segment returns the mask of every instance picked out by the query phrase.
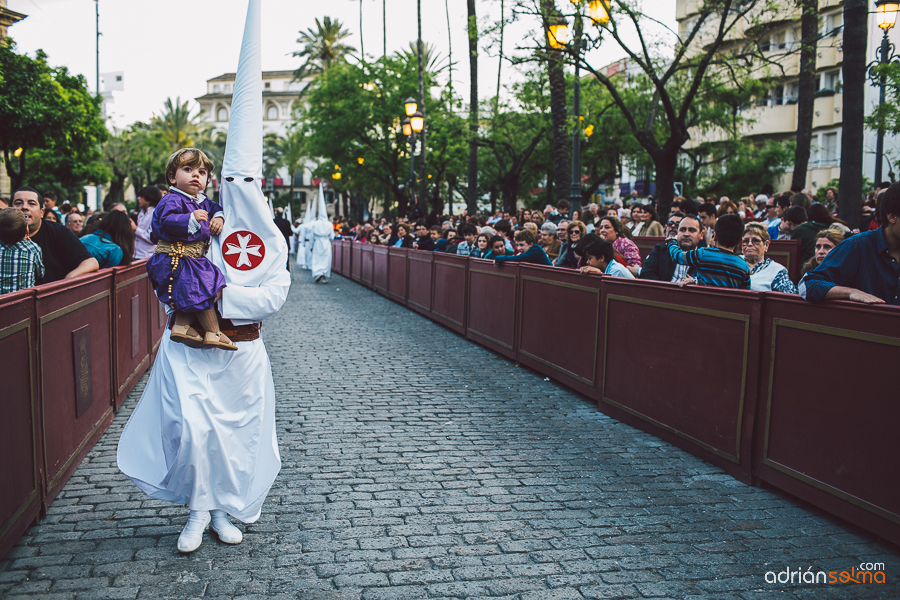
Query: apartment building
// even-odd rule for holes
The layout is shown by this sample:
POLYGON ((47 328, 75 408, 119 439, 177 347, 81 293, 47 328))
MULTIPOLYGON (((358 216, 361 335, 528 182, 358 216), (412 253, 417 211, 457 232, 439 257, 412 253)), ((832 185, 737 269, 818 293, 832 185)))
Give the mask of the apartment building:
MULTIPOLYGON (((800 12, 794 2, 784 3, 776 14, 767 14, 764 23, 749 21, 736 28, 726 41, 737 42, 743 39, 757 39, 761 49, 778 67, 767 67, 766 78, 771 85, 766 95, 758 100, 744 115, 749 121, 744 130, 746 137, 756 143, 772 140, 784 141, 796 139, 799 65, 799 53, 800 39, 800 12)), ((843 0, 819 0, 819 36, 816 61, 817 89, 814 112, 812 149, 805 186, 814 191, 832 179, 839 177, 843 102, 842 79, 843 47, 843 0)), ((682 37, 696 25, 703 0, 676 0, 676 19, 679 25, 679 33, 682 37)), ((864 175, 872 179, 875 171, 875 132, 866 131, 864 147, 864 175)), ((874 15, 870 15, 867 52, 869 61, 874 61, 884 33, 875 24, 874 15)), ((900 157, 900 139, 888 135, 885 140, 885 161, 883 173, 889 173, 893 156, 900 157)), ((867 84, 865 103, 867 115, 876 108, 879 97, 879 89, 867 84)), ((789 189, 793 173, 789 171, 774 185, 778 190, 789 189)), ((892 30, 889 35, 893 43, 898 43, 900 32, 892 30)))

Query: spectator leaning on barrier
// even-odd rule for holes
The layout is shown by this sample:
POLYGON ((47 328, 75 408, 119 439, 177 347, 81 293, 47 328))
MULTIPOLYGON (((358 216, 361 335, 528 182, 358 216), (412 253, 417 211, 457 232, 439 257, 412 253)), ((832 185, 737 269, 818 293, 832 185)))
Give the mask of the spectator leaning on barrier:
POLYGON ((498 264, 505 262, 514 262, 529 263, 548 266, 552 266, 550 261, 543 249, 535 243, 537 238, 534 233, 529 230, 522 230, 515 233, 516 246, 520 253, 516 255, 497 256, 494 260, 498 264))
POLYGON ((579 259, 575 254, 574 249, 577 244, 587 234, 585 225, 581 221, 577 220, 569 224, 565 233, 565 242, 561 245, 558 258, 554 261, 554 266, 566 268, 577 268, 579 259))
POLYGON ((475 249, 475 239, 478 232, 476 226, 470 223, 461 223, 457 228, 457 236, 463 239, 455 247, 455 249, 448 249, 448 252, 469 257, 475 249))
POLYGON ((813 303, 827 299, 843 299, 864 303, 886 303, 900 306, 900 183, 893 183, 880 199, 878 216, 881 225, 878 229, 854 235, 839 244, 826 255, 819 266, 805 274, 799 285, 800 296, 813 303))
MULTIPOLYGON (((740 216, 733 214, 729 214, 717 219, 710 247, 703 247, 687 252, 680 249, 676 240, 671 239, 667 241, 669 253, 674 262, 694 268, 694 274, 688 278, 701 285, 743 289, 750 289, 750 271, 746 262, 734 252, 741 242, 744 226, 740 216)), ((681 284, 693 282, 682 280, 681 284)))
POLYGON ((552 261, 558 257, 561 245, 556 235, 557 231, 557 225, 551 221, 547 221, 541 226, 540 235, 540 239, 538 243, 544 250, 548 257, 552 261))
MULTIPOLYGON (((669 252, 667 242, 663 242, 655 246, 644 261, 639 277, 640 279, 671 282, 678 282, 690 274, 690 268, 686 265, 676 263, 669 252)), ((698 217, 679 213, 672 213, 667 224, 667 238, 676 240, 679 248, 685 252, 689 252, 703 245, 703 229, 698 217), (672 220, 677 221, 675 233, 671 231, 672 220)))
POLYGON ((492 260, 499 256, 504 256, 509 254, 506 249, 506 241, 503 236, 495 235, 489 241, 489 252, 482 258, 492 260))
POLYGON ((630 232, 617 218, 607 216, 602 218, 595 232, 599 237, 608 241, 612 244, 617 253, 623 257, 633 275, 639 273, 642 262, 639 250, 630 237, 630 232))
POLYGON ((156 207, 161 199, 162 195, 157 186, 146 186, 138 192, 137 201, 139 209, 137 219, 137 226, 135 230, 135 260, 141 260, 147 258, 153 254, 156 245, 151 242, 150 238, 152 218, 156 207))
POLYGON ((131 221, 125 213, 113 209, 102 218, 96 231, 80 238, 82 243, 98 262, 101 269, 119 266, 126 266, 132 262, 134 250, 134 233, 131 227, 131 221))
POLYGON ((486 233, 479 233, 476 239, 476 248, 470 256, 477 258, 485 258, 490 252, 490 241, 492 236, 486 233))
POLYGON ((585 274, 592 273, 613 275, 611 276, 629 279, 634 279, 634 275, 630 271, 615 260, 615 251, 611 243, 603 239, 588 244, 582 249, 584 254, 585 265, 580 268, 580 272, 585 274))
POLYGON ((27 238, 28 233, 27 220, 22 211, 14 208, 0 209, 0 295, 15 292, 35 286, 38 279, 44 275, 44 268, 41 249, 33 242, 27 238))
POLYGON ((406 223, 400 223, 398 226, 397 239, 394 244, 395 247, 412 248, 415 238, 410 234, 411 226, 406 223))
POLYGON ((430 230, 424 221, 420 221, 415 225, 416 239, 413 244, 413 248, 424 251, 435 251, 436 246, 431 236, 430 230))
POLYGON ((787 269, 782 265, 765 256, 768 250, 770 238, 763 223, 750 223, 745 228, 741 243, 744 259, 747 263, 751 272, 751 289, 755 291, 772 291, 793 294, 797 293, 796 287, 790 279, 787 269))
POLYGON ((800 274, 801 278, 808 272, 816 268, 824 260, 825 256, 846 238, 840 231, 831 228, 818 232, 815 244, 815 254, 810 260, 803 264, 800 274))
POLYGON ((17 189, 13 196, 13 207, 22 211, 28 221, 28 232, 31 240, 41 248, 45 270, 44 276, 38 279, 38 284, 47 283, 86 274, 98 270, 100 266, 74 235, 65 227, 56 223, 44 221, 40 194, 32 188, 25 187, 17 189))

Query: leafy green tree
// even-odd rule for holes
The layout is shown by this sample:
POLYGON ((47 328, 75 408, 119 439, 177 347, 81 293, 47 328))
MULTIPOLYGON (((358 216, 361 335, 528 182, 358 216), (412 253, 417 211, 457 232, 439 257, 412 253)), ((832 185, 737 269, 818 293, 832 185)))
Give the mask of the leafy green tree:
MULTIPOLYGON (((301 31, 297 43, 303 47, 292 55, 306 60, 294 73, 294 81, 301 81, 307 78, 320 76, 328 71, 332 66, 345 62, 346 56, 356 51, 354 47, 342 42, 351 35, 348 29, 344 29, 341 22, 326 16, 322 21, 315 19, 316 29, 310 28, 305 32, 301 31)), ((301 96, 305 95, 311 84, 307 84, 300 92, 301 96)))
POLYGON ((708 169, 699 182, 701 188, 720 196, 740 197, 759 189, 764 182, 772 182, 785 173, 788 167, 794 165, 795 141, 780 142, 768 140, 760 147, 747 143, 742 144, 732 152, 715 168, 708 169))
POLYGON ((13 188, 28 184, 62 192, 71 197, 78 198, 85 184, 105 181, 109 174, 101 159, 100 145, 108 135, 101 116, 101 100, 89 94, 84 77, 70 74, 66 67, 51 67, 44 52, 39 50, 34 59, 15 52, 15 44, 10 40, 7 45, 0 44, 0 148, 13 188))

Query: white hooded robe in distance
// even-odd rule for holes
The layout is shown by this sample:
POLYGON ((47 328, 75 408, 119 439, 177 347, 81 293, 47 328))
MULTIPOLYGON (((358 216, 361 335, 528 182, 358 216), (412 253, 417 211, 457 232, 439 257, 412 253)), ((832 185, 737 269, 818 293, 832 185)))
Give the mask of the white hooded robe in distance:
POLYGON ((335 237, 333 228, 329 220, 325 203, 323 187, 320 183, 315 220, 310 224, 309 229, 312 237, 311 252, 311 264, 312 276, 314 280, 322 276, 331 278, 332 256, 332 241, 335 237))
MULTIPOLYGON (((237 343, 239 350, 195 349, 172 341, 167 330, 142 397, 121 436, 117 454, 118 468, 151 498, 188 504, 191 510, 221 509, 247 524, 258 520, 263 502, 281 467, 275 427, 275 395, 271 366, 262 339, 237 343)), ((273 221, 260 186, 262 174, 262 88, 260 54, 260 0, 250 0, 235 85, 222 177, 221 196, 226 221, 220 236, 213 236, 209 259, 224 272, 227 284, 219 304, 220 314, 238 326, 259 322, 273 316, 286 301, 291 281, 286 268, 287 244, 273 221)))

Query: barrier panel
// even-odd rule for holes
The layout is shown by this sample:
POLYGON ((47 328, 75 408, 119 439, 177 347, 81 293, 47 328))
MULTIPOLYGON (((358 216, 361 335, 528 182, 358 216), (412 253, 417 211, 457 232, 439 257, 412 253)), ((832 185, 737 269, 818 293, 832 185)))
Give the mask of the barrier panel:
POLYGON ((800 248, 801 244, 799 240, 771 240, 769 244, 769 248, 766 254, 767 257, 787 268, 791 279, 795 283, 799 280, 799 276, 802 265, 800 261, 800 248))
POLYGON ((115 345, 111 323, 114 283, 113 270, 103 270, 99 274, 73 281, 61 281, 36 288, 36 315, 38 320, 40 396, 43 419, 43 436, 45 507, 53 499, 81 460, 113 420, 113 397, 112 388, 115 345))
POLYGON ((686 290, 669 283, 604 278, 601 316, 603 373, 598 395, 602 410, 691 452, 718 466, 744 482, 751 483, 751 454, 757 391, 759 340, 762 304, 761 293, 694 286, 686 290))
POLYGON ((351 254, 352 256, 351 261, 350 276, 352 280, 361 283, 362 271, 362 249, 366 244, 357 242, 355 243, 351 243, 351 254))
POLYGON ((520 271, 520 306, 517 328, 519 344, 516 360, 591 397, 596 397, 596 389, 599 373, 600 324, 601 306, 601 277, 584 275, 575 270, 522 264, 520 271), (566 314, 566 321, 585 333, 576 344, 570 335, 558 335, 560 321, 548 316, 566 314))
MULTIPOLYGON (((332 272, 342 275, 344 274, 342 266, 343 240, 334 240, 332 243, 332 272)), ((302 246, 297 252, 302 252, 302 246)))
POLYGON ((388 291, 388 248, 385 246, 373 246, 373 289, 383 295, 387 295, 388 291))
POLYGON ((158 349, 167 326, 168 318, 164 305, 158 299, 148 277, 147 282, 149 302, 148 318, 151 343, 151 347, 150 354, 151 362, 155 360, 158 349))
POLYGON ((478 259, 471 259, 468 268, 466 338, 490 349, 512 360, 516 360, 517 346, 516 326, 518 321, 519 265, 515 263, 508 263, 501 267, 490 261, 478 259))
POLYGON ((40 422, 41 414, 37 390, 38 376, 34 288, 0 297, 0 354, 3 358, 3 417, 0 421, 0 474, 3 484, 0 494, 0 558, 2 558, 38 515, 41 508, 42 446, 40 436, 40 422))
POLYGON ((900 481, 895 475, 900 439, 896 432, 900 417, 897 388, 891 378, 900 361, 900 307, 868 306, 842 301, 813 306, 794 296, 766 293, 759 386, 761 396, 757 422, 755 471, 759 478, 896 543, 900 543, 900 481))
POLYGON ((149 367, 151 346, 150 339, 150 321, 147 317, 151 306, 155 309, 161 305, 149 289, 145 260, 126 267, 114 268, 114 309, 115 347, 113 352, 115 369, 115 408, 118 409, 136 383, 138 378, 149 367))
POLYGON ((389 247, 388 252, 388 296, 392 299, 406 306, 408 297, 408 264, 407 249, 395 247, 389 247))
POLYGON ((352 246, 355 244, 350 240, 341 240, 342 250, 342 261, 341 274, 350 279, 352 275, 351 265, 352 257, 352 246))
POLYGON ((373 286, 373 273, 374 263, 373 265, 374 256, 373 251, 374 245, 370 244, 359 244, 362 246, 361 257, 361 275, 360 280, 362 284, 371 289, 373 286))
POLYGON ((441 253, 431 253, 433 257, 432 319, 442 324, 461 335, 465 335, 466 331, 467 270, 470 261, 468 257, 441 253))
POLYGON ((409 282, 408 287, 408 306, 417 312, 426 316, 432 316, 432 302, 433 262, 435 253, 415 250, 409 250, 408 255, 409 282))

